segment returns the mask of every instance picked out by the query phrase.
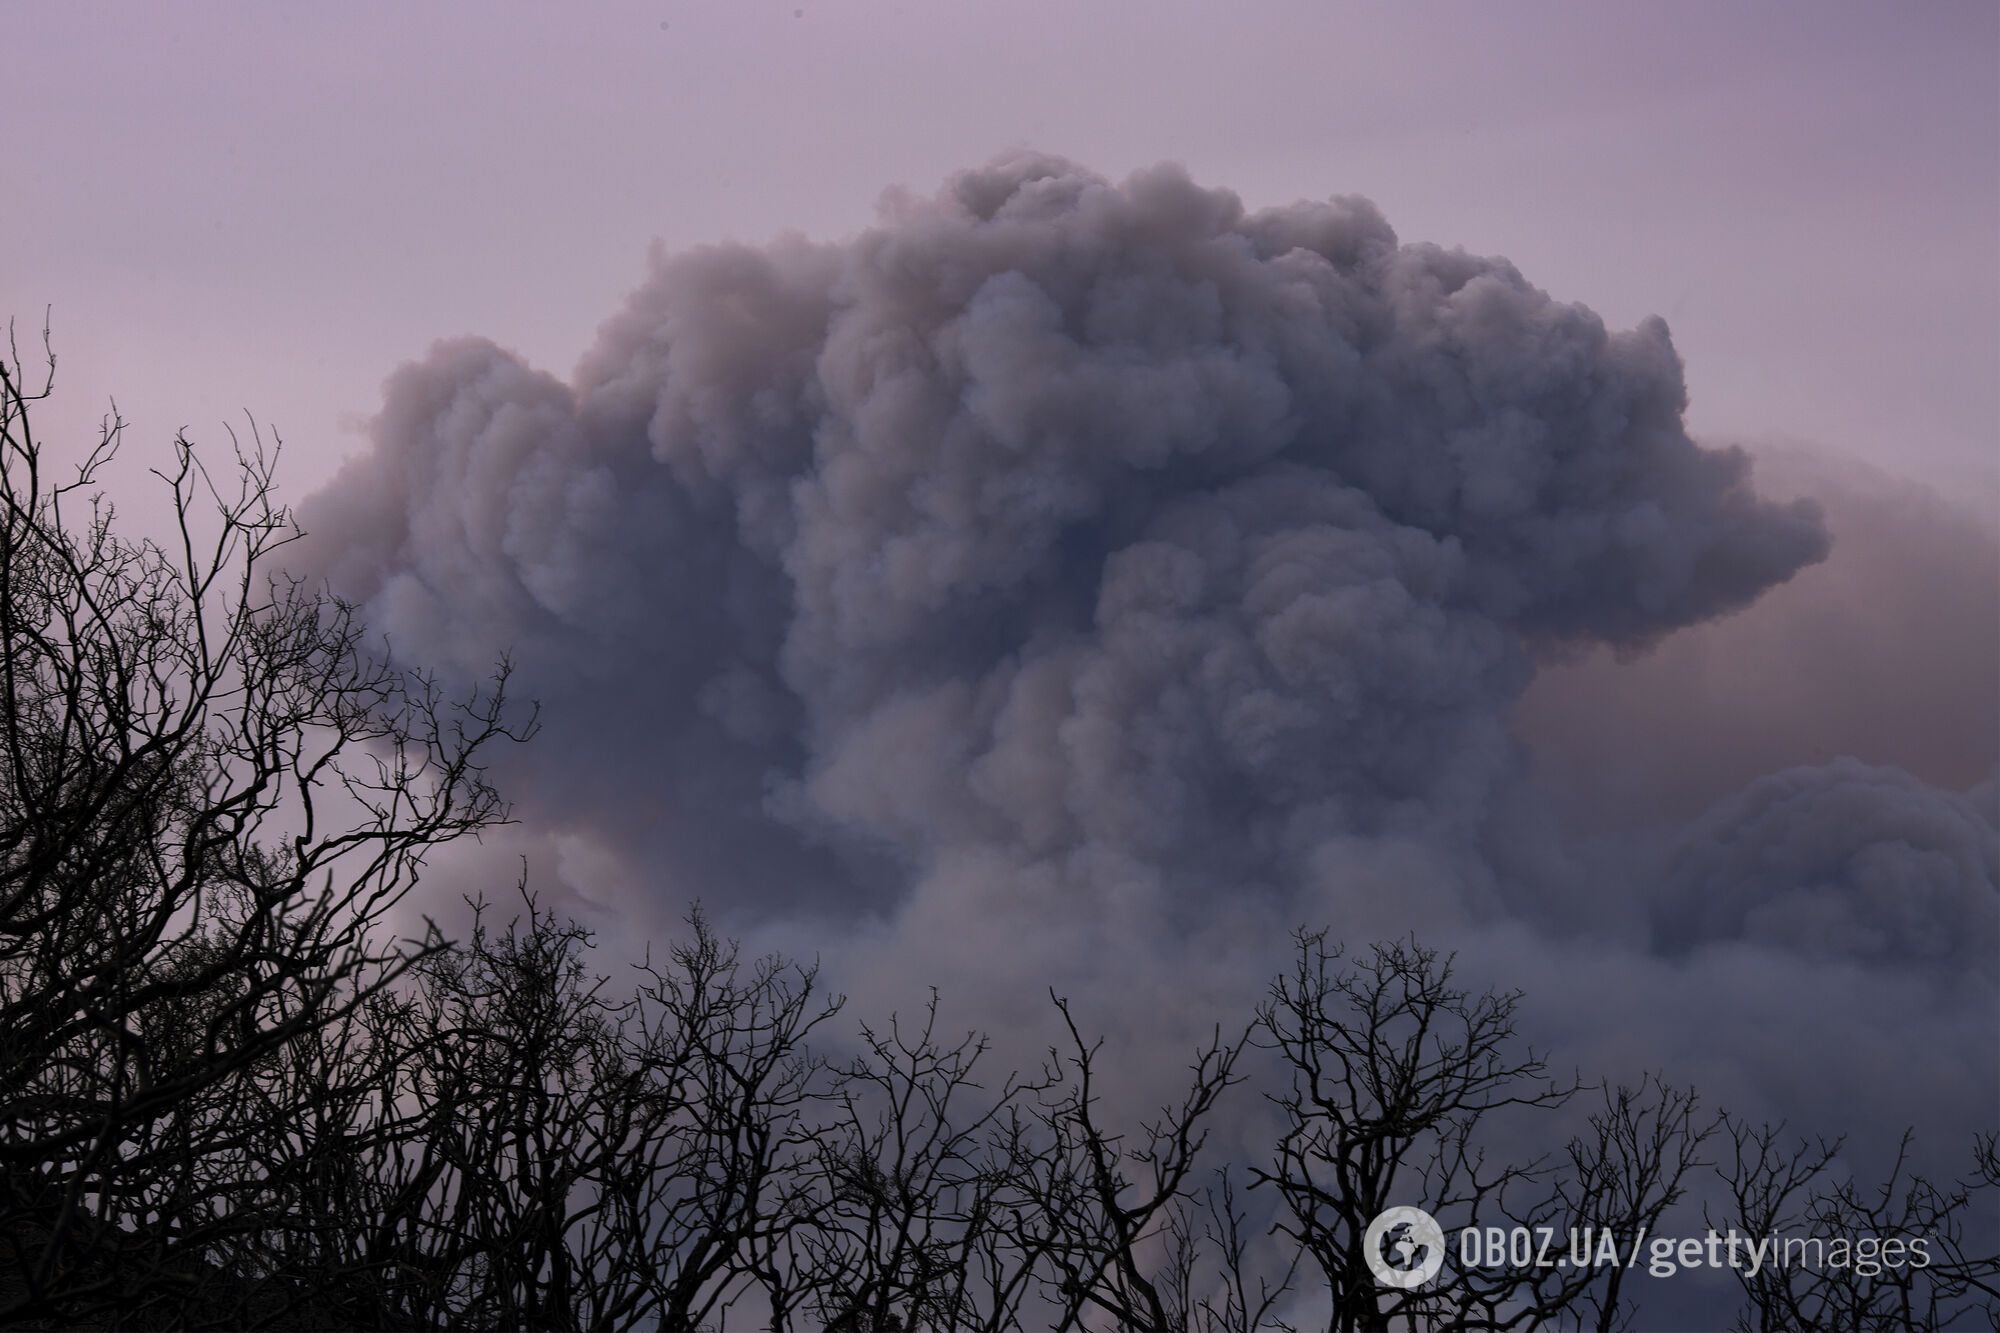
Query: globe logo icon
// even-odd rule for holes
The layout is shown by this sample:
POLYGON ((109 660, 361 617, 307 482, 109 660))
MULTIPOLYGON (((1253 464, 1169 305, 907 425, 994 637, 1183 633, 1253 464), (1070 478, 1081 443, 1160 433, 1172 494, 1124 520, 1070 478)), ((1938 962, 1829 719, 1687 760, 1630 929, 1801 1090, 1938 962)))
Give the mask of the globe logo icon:
POLYGON ((1400 1206, 1387 1209, 1372 1220, 1363 1236, 1364 1259, 1379 1285, 1409 1291, 1430 1283, 1441 1270, 1445 1255, 1445 1240, 1439 1224, 1427 1212, 1411 1206, 1400 1206))

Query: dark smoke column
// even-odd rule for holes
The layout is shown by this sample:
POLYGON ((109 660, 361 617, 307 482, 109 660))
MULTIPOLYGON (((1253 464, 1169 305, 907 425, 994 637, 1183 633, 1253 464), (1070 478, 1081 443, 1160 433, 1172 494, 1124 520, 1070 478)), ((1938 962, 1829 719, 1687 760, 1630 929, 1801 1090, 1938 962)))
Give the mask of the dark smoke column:
POLYGON ((1610 333, 1591 310, 1550 300, 1505 262, 1398 240, 1373 206, 1355 197, 1255 211, 1164 166, 1113 184, 1062 160, 1023 154, 957 176, 932 200, 891 196, 880 224, 847 243, 712 247, 662 261, 565 384, 480 341, 446 342, 393 377, 372 451, 305 508, 321 567, 413 660, 469 671, 509 647, 548 706, 548 740, 513 785, 530 817, 591 830, 678 898, 700 894, 725 907, 902 908, 938 929, 997 910, 1061 913, 1077 946, 1175 932, 1231 900, 1273 912, 1351 910, 1364 926, 1483 920, 1505 911, 1520 832, 1499 801, 1520 774, 1505 717, 1545 646, 1582 639, 1632 646, 1743 605, 1826 551, 1816 513, 1755 498, 1741 453, 1700 449, 1684 432, 1682 368, 1661 322, 1610 333))

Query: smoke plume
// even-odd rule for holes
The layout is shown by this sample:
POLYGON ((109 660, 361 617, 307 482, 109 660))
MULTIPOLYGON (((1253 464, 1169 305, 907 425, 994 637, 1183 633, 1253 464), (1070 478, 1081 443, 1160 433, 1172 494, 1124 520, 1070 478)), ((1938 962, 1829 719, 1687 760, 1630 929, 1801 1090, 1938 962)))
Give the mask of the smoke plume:
MULTIPOLYGON (((1514 709, 1542 664, 1599 647, 1622 658, 1744 607, 1829 552, 1816 506, 1759 498, 1747 454, 1690 440, 1681 360, 1659 319, 1622 331, 1535 288, 1506 261, 1399 240, 1372 204, 1354 197, 1256 211, 1165 166, 1114 184, 1058 159, 1019 154, 955 177, 932 199, 891 194, 876 226, 845 242, 715 246, 661 259, 566 381, 479 339, 444 343, 391 378, 371 449, 303 509, 317 566, 409 660, 470 675, 508 651, 545 709, 546 732, 505 778, 530 825, 586 845, 658 909, 701 898, 733 928, 843 957, 849 986, 939 983, 999 1021, 1043 1002, 1047 985, 1095 987, 1104 1026, 1180 1032, 1246 995, 1301 919, 1359 938, 1411 931, 1512 961, 1569 1002, 1592 975, 1621 995, 1595 1034, 1665 1023, 1656 1000, 1739 948, 1773 965, 1730 969, 1730 986, 1815 975, 1790 958, 1878 967, 1933 1008, 1989 993, 1999 897, 1991 810, 1903 775, 1848 764, 1769 777, 1659 844, 1572 845, 1533 784, 1514 709)), ((1801 1061, 1832 1039, 1807 1033, 1801 1061)))

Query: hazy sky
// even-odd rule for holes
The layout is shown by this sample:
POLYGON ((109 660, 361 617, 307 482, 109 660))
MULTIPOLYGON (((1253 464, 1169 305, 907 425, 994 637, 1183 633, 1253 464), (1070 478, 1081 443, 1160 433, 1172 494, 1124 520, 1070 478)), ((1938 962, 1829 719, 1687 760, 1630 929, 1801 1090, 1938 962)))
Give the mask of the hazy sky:
POLYGON ((1587 301, 1617 328, 1662 313, 1687 361, 1695 432, 1814 440, 1956 488, 1994 485, 2000 396, 2000 9, 1992 5, 1419 5, 668 0, 647 5, 8 5, 0 104, 9 182, 0 216, 0 310, 31 319, 52 305, 67 380, 58 420, 85 427, 111 395, 147 435, 253 412, 286 435, 295 496, 359 446, 353 422, 375 410, 384 374, 440 336, 477 329, 562 374, 643 270, 647 245, 850 232, 868 221, 884 186, 928 192, 949 172, 1018 144, 1064 154, 1113 177, 1168 157, 1260 204, 1354 192, 1374 198, 1402 234, 1507 256, 1559 299, 1587 301))

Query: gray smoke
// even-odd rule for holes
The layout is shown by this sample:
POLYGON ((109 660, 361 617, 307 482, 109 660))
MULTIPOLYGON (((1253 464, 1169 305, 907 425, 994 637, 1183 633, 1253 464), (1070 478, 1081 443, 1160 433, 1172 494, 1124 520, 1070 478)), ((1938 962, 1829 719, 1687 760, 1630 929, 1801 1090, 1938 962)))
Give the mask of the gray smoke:
POLYGON ((972 994, 990 1021, 1040 1005, 1045 987, 1096 979, 1108 1027, 1201 1028, 1253 986, 1297 919, 1361 937, 1408 931, 1596 958, 1621 951, 1667 976, 1717 941, 1967 969, 1996 904, 1992 826, 1928 824, 1916 807, 1959 798, 1839 769, 1822 801, 1749 794, 1698 824, 1664 876, 1637 851, 1611 881, 1557 834, 1509 727, 1539 661, 1599 644, 1626 656, 1745 605, 1828 552, 1817 508, 1753 494, 1748 455, 1688 438, 1681 363, 1660 320, 1623 332, 1534 288, 1506 261, 1399 241, 1373 206, 1355 197, 1255 211, 1164 166, 1114 184, 1060 160, 1022 154, 955 177, 935 198, 889 197, 880 224, 847 242, 717 246, 662 260, 565 383, 480 340, 445 343, 391 378, 373 449, 303 508, 318 566, 409 659, 468 675, 510 650, 549 727, 506 779, 529 821, 587 842, 659 904, 703 898, 736 928, 834 953, 908 1004, 912 980, 972 994), (1932 879, 1933 849, 1896 832, 1921 827, 1980 846, 1932 879), (1788 849, 1778 880, 1760 879, 1764 846, 1788 849))
POLYGON ((1591 826, 1628 827, 1634 820, 1684 823, 1769 772, 1851 756, 1904 769, 1927 783, 1959 792, 1986 779, 2000 760, 2000 528, 1986 516, 1859 462, 1799 446, 1765 444, 1754 448, 1759 491, 1778 496, 1808 496, 1821 506, 1833 543, 1831 557, 1763 596, 1751 610, 1678 632, 1636 660, 1600 648, 1542 665, 1515 713, 1516 731, 1534 755, 1538 777, 1572 819, 1591 826))
POLYGON ((1661 945, 1672 953, 1701 940, 1732 939, 1789 948, 1816 959, 1850 959, 1942 969, 2000 971, 2000 931, 1995 931, 1994 886, 2000 883, 2000 850, 1988 801, 1936 792, 1897 768, 1876 768, 1847 758, 1822 767, 1793 769, 1767 777, 1713 808, 1688 830, 1656 909, 1661 945))

